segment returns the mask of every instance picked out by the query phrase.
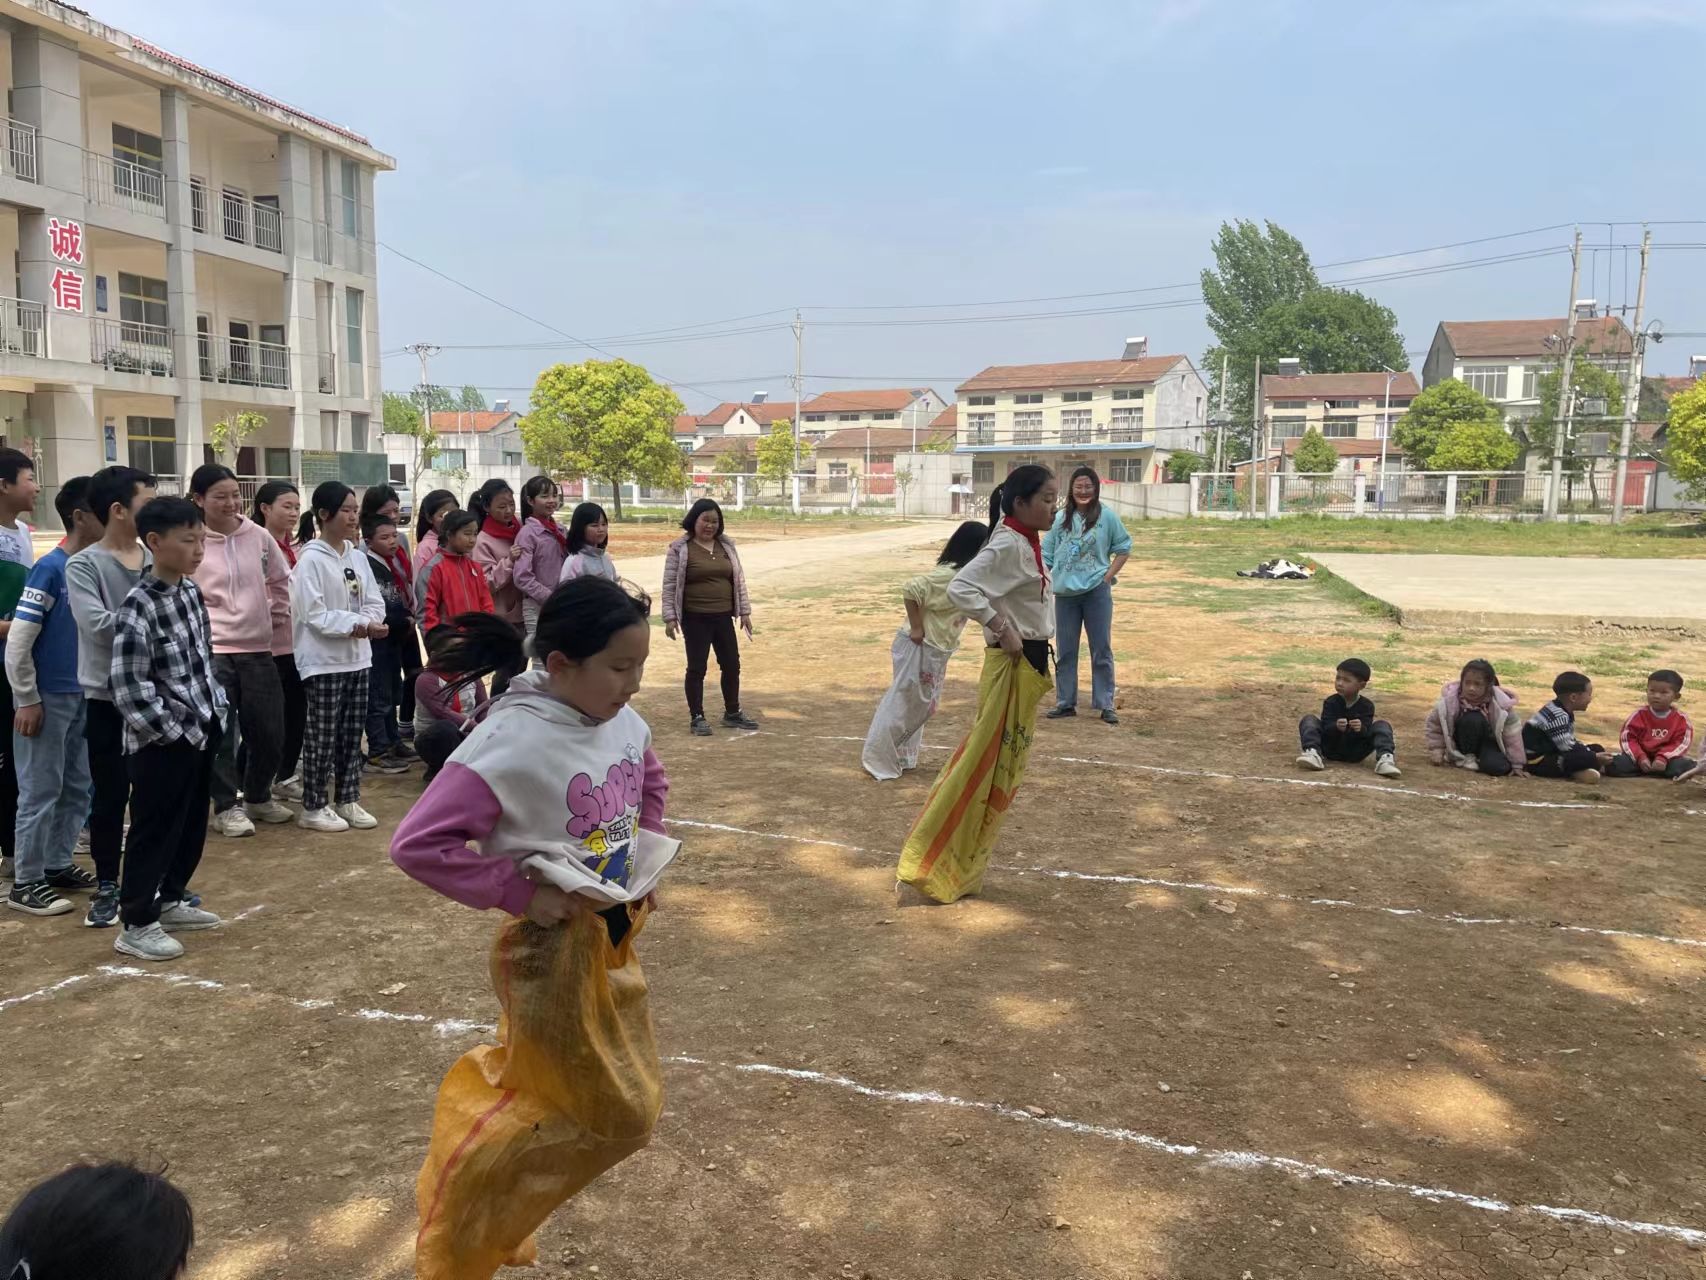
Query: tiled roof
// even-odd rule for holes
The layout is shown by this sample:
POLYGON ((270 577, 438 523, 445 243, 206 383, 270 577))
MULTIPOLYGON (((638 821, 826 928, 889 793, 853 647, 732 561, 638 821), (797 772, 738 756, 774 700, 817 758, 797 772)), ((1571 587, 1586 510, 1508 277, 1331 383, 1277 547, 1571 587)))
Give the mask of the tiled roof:
MULTIPOLYGON (((1503 321, 1442 322, 1440 326, 1457 357, 1526 357, 1548 355, 1544 340, 1553 335, 1563 335, 1568 325, 1567 317, 1503 321)), ((1604 316, 1576 321, 1577 348, 1604 354, 1627 353, 1630 349, 1630 336, 1620 317, 1604 316)))
MULTIPOLYGON (((885 427, 849 427, 833 431, 815 446, 819 451, 836 450, 862 451, 869 443, 870 450, 890 453, 910 449, 915 436, 911 428, 885 427)), ((952 428, 941 430, 932 425, 917 432, 916 439, 920 447, 929 442, 946 438, 953 434, 952 428)))
POLYGON ((966 392, 1150 384, 1187 358, 1182 355, 1158 355, 1135 360, 1103 360, 988 367, 957 388, 962 397, 966 392))
POLYGON ((926 389, 913 389, 897 388, 824 392, 805 402, 801 409, 802 414, 841 412, 887 412, 905 409, 926 392, 926 389))
POLYGON ((484 434, 507 424, 520 416, 512 411, 434 411, 431 416, 431 429, 440 434, 484 434))
POLYGON ((758 424, 768 426, 780 419, 791 419, 793 415, 793 402, 784 403, 768 402, 757 404, 742 402, 722 402, 697 420, 704 426, 723 426, 739 412, 743 410, 758 424))
POLYGON ((688 413, 684 413, 675 416, 673 431, 676 436, 692 436, 699 434, 699 418, 695 415, 688 413))
POLYGON ((957 427, 957 404, 950 404, 929 424, 932 430, 944 430, 952 433, 957 427))
MULTIPOLYGON (((1388 376, 1383 372, 1357 372, 1336 374, 1272 375, 1263 377, 1263 395, 1269 399, 1384 398, 1388 376)), ((1413 372, 1404 372, 1391 380, 1392 397, 1415 397, 1421 390, 1413 372)))
POLYGON ((743 446, 749 453, 754 450, 759 438, 755 436, 739 435, 722 435, 709 438, 690 455, 693 459, 713 458, 722 454, 741 450, 743 446))

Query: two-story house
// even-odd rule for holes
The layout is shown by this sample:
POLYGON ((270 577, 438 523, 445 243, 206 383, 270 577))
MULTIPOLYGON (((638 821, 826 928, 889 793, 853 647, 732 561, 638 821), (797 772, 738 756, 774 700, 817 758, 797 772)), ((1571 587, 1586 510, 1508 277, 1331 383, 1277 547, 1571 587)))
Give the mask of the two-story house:
POLYGON ((242 476, 299 476, 308 485, 335 474, 358 486, 383 480, 373 179, 396 164, 361 136, 182 59, 66 4, 8 2, 0 29, 0 75, 10 108, 6 146, 0 146, 0 254, 15 264, 13 296, 0 298, 0 409, 7 442, 34 455, 47 512, 58 481, 117 461, 147 469, 170 491, 207 458, 211 426, 247 412, 265 420, 234 460, 242 476))
POLYGON ((946 402, 933 390, 926 388, 893 388, 864 390, 824 392, 806 401, 801 406, 802 436, 815 442, 827 439, 832 433, 866 427, 877 429, 897 428, 918 432, 921 443, 926 427, 946 408, 946 402))
MULTIPOLYGON (((1339 472, 1377 471, 1383 439, 1389 436, 1391 423, 1402 416, 1421 389, 1413 372, 1390 374, 1383 371, 1327 374, 1308 374, 1286 368, 1291 362, 1281 360, 1282 373, 1263 377, 1261 411, 1267 425, 1268 456, 1281 460, 1283 469, 1290 469, 1290 459, 1300 439, 1313 427, 1339 451, 1339 472)), ((1399 452, 1388 445, 1389 467, 1399 452)))
POLYGON ((1185 355, 1148 355, 1144 339, 1130 339, 1120 359, 989 367, 957 388, 957 452, 971 455, 971 486, 984 494, 1017 464, 1042 461, 1064 478, 1077 465, 1091 465, 1106 482, 1159 483, 1168 457, 1173 451, 1204 447, 1208 387, 1185 355))
POLYGON ((726 436, 750 438, 768 434, 776 421, 791 421, 794 415, 794 403, 773 401, 765 393, 755 393, 754 399, 746 402, 723 402, 704 414, 682 414, 675 418, 673 432, 676 443, 689 456, 701 450, 713 439, 726 436))
MULTIPOLYGON (((1517 423, 1539 413, 1538 379, 1561 362, 1568 317, 1553 318, 1503 321, 1440 322, 1423 366, 1423 384, 1426 388, 1448 379, 1458 379, 1501 406, 1508 422, 1517 423)), ((1631 335, 1620 317, 1598 314, 1594 301, 1578 302, 1575 332, 1576 360, 1589 360, 1622 377, 1626 375, 1632 348, 1631 335)))
POLYGON ((392 480, 414 486, 417 504, 425 491, 441 487, 450 489, 464 499, 491 478, 504 479, 518 495, 525 480, 538 469, 527 466, 520 428, 521 414, 508 409, 505 401, 494 411, 434 411, 430 420, 439 450, 424 469, 419 468, 420 444, 414 437, 388 434, 383 437, 392 480))

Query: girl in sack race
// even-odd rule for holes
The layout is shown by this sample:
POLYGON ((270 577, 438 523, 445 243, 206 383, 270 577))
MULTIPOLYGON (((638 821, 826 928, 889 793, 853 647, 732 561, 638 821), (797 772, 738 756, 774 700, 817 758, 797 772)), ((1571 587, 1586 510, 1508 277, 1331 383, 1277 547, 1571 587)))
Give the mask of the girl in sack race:
POLYGON ((896 634, 891 653, 893 676, 890 688, 879 703, 865 741, 862 758, 863 768, 879 781, 891 780, 916 767, 924 727, 939 705, 942 684, 951 655, 958 649, 965 619, 947 595, 948 584, 981 550, 989 534, 985 526, 976 522, 965 522, 957 529, 939 557, 935 568, 908 581, 901 591, 908 624, 896 634))
POLYGON ((1026 464, 1015 469, 991 496, 989 539, 983 548, 951 581, 946 594, 959 611, 982 623, 987 646, 973 727, 936 778, 924 808, 906 840, 897 869, 896 895, 898 904, 949 903, 979 891, 993 847, 1024 773, 1034 734, 1039 701, 1049 689, 1048 651, 1055 618, 1052 597, 1039 534, 1052 525, 1059 486, 1049 468, 1026 464))
MULTIPOLYGON (((438 1093, 432 1138, 418 1182, 417 1276, 425 1280, 488 1280, 501 1265, 524 1265, 536 1257, 532 1235, 553 1210, 615 1164, 645 1146, 662 1107, 662 1084, 644 977, 633 946, 656 903, 653 891, 680 846, 662 833, 668 779, 652 748, 651 731, 629 703, 639 688, 650 641, 648 599, 604 578, 582 578, 556 588, 540 610, 534 645, 543 667, 515 676, 483 721, 458 747, 396 831, 390 854, 406 873, 466 906, 504 911, 490 963, 502 1015, 496 1044, 473 1048, 452 1067, 438 1093)), ((503 619, 475 612, 454 618, 454 632, 434 649, 435 668, 465 683, 523 664, 521 635, 503 619)))

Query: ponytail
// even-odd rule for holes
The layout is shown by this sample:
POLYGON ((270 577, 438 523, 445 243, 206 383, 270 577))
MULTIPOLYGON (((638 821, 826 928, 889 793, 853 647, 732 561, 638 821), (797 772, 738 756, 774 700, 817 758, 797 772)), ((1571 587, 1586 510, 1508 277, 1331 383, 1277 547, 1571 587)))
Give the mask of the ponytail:
POLYGON ((299 526, 299 542, 304 546, 313 541, 319 529, 323 525, 322 512, 327 516, 335 514, 354 492, 348 485, 336 480, 326 480, 316 487, 299 526))
POLYGON ((481 612, 470 612, 455 616, 447 626, 435 628, 432 641, 432 667, 435 672, 450 678, 450 689, 459 690, 489 676, 497 676, 506 682, 526 668, 523 637, 512 624, 494 615, 481 612))
POLYGON ((500 493, 514 493, 509 484, 501 479, 496 478, 485 481, 469 499, 467 509, 474 514, 482 528, 490 513, 491 504, 500 493))
POLYGON ((1004 486, 998 483, 991 492, 988 519, 988 528, 991 534, 1000 523, 1003 516, 1002 503, 1004 486))
POLYGON ((1012 516, 1017 502, 1031 498, 1053 478, 1053 472, 1047 467, 1036 464, 1024 464, 1013 469, 1001 484, 997 485, 991 495, 988 525, 992 533, 1004 516, 1012 516))

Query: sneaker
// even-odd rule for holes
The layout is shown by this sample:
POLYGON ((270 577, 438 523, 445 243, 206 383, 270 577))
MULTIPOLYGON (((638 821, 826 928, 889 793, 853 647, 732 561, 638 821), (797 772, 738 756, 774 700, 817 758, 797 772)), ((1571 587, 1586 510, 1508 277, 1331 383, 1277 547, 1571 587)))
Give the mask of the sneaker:
POLYGON ((712 728, 704 715, 697 715, 692 718, 690 729, 691 733, 696 736, 712 736, 712 728))
POLYGON ((211 826, 214 831, 228 838, 240 838, 254 835, 255 827, 241 807, 235 806, 214 815, 211 826))
POLYGON ((301 802, 303 795, 303 786, 300 775, 294 775, 289 778, 275 783, 273 787, 274 798, 279 800, 301 802))
POLYGON ((83 923, 85 927, 96 928, 112 927, 117 921, 119 906, 119 885, 112 881, 101 881, 95 895, 92 899, 83 923))
POLYGON ((1076 717, 1077 713, 1075 706, 1058 705, 1045 714, 1046 719, 1059 719, 1076 717))
POLYGON ((296 816, 294 811, 287 806, 275 800, 270 800, 263 803, 250 803, 245 805, 246 814, 250 819, 269 824, 279 824, 291 822, 296 816))
POLYGON ((223 921, 214 913, 191 906, 182 900, 176 902, 160 903, 159 925, 169 933, 201 931, 218 927, 223 921))
POLYGON ((177 958, 183 955, 184 949, 181 944, 167 934, 163 927, 157 922, 142 927, 124 926, 115 939, 114 950, 119 953, 150 961, 162 961, 177 958))
POLYGON ((335 806, 335 815, 343 820, 349 827, 357 829, 372 829, 378 827, 378 820, 355 802, 335 806))
POLYGON ((67 899, 60 897, 46 880, 25 884, 15 884, 7 897, 7 906, 33 916, 51 916, 63 914, 74 910, 73 904, 67 899))
POLYGON ((1401 771, 1392 753, 1385 753, 1378 758, 1375 765, 1375 772, 1379 777, 1396 779, 1401 777, 1401 771))
POLYGON ((372 754, 367 757, 367 767, 373 772, 381 774, 392 775, 406 772, 408 764, 395 758, 386 752, 372 754))
POLYGON ((46 883, 55 889, 74 891, 87 891, 95 889, 99 882, 93 874, 73 865, 49 873, 46 878, 46 883))
POLYGON ((0 856, 0 879, 11 880, 15 879, 15 859, 11 856, 0 856))
POLYGON ((412 762, 419 758, 415 749, 407 741, 398 741, 387 753, 394 759, 406 762, 412 762))
POLYGON ((349 824, 329 806, 316 810, 305 810, 296 818, 297 826, 313 831, 332 833, 343 832, 349 830, 349 824))
POLYGON ((737 710, 725 713, 722 719, 722 723, 725 728, 753 731, 759 730, 760 725, 743 711, 737 710))
POLYGON ((1318 749, 1306 749, 1297 756, 1297 765, 1310 770, 1321 771, 1325 769, 1326 765, 1318 749))
POLYGON ((1100 717, 1103 723, 1113 726, 1120 723, 1117 713, 1111 709, 1105 709, 1100 712, 1100 717))

